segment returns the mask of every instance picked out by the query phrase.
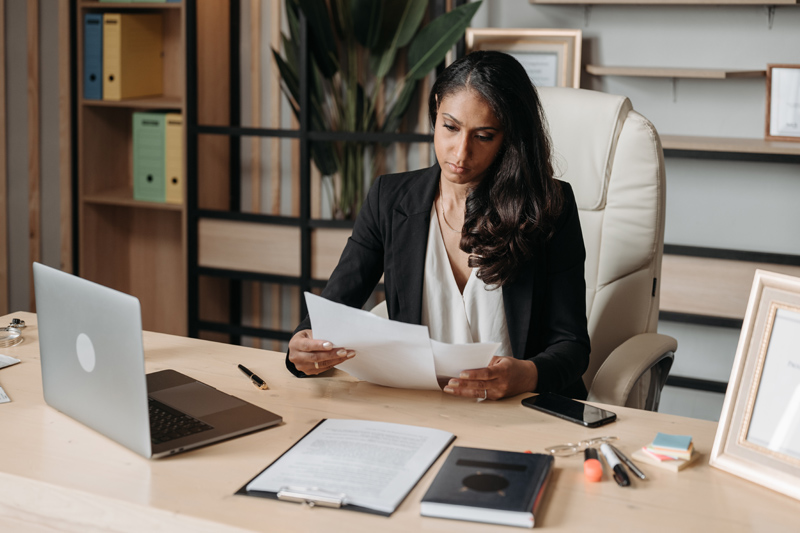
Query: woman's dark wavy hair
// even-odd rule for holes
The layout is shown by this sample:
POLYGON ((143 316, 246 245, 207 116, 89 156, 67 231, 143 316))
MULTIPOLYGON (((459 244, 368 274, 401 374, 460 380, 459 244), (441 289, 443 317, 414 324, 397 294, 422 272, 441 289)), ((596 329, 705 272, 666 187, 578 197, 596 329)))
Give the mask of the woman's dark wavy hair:
POLYGON ((563 207, 563 197, 560 185, 554 178, 551 160, 551 146, 544 115, 538 95, 527 73, 517 60, 507 54, 494 51, 475 51, 453 63, 438 76, 429 96, 429 118, 434 129, 438 110, 437 103, 462 90, 473 90, 490 106, 502 127, 504 138, 502 147, 481 183, 468 194, 460 248, 470 255, 469 266, 478 268, 478 277, 488 285, 502 286, 514 280, 522 267, 533 255, 536 244, 552 236, 555 222, 563 207))

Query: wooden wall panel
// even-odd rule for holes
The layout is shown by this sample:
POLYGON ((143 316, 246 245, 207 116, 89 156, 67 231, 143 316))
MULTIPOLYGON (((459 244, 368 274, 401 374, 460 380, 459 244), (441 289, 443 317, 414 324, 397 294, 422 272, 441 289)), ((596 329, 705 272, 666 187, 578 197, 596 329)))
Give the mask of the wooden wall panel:
MULTIPOLYGON (((29 262, 41 261, 41 206, 40 122, 39 25, 39 7, 38 0, 27 0, 27 62, 28 150, 28 172, 29 240, 29 262)), ((33 277, 30 276, 29 308, 35 312, 35 298, 33 286, 33 277)))
POLYGON ((663 256, 660 304, 660 310, 666 311, 738 319, 743 319, 746 309, 752 283, 756 268, 800 277, 800 267, 751 262, 703 258, 667 254, 663 256))
POLYGON ((312 255, 311 274, 312 278, 322 280, 327 280, 338 263, 339 259, 349 237, 353 231, 349 229, 337 229, 319 228, 312 231, 311 240, 312 255))
POLYGON ((215 268, 291 276, 296 276, 300 269, 300 229, 296 227, 222 220, 202 219, 199 224, 199 266, 215 268))
POLYGON ((7 218, 8 214, 7 179, 7 163, 6 144, 7 140, 6 131, 7 127, 6 106, 6 77, 5 72, 6 68, 5 61, 6 54, 5 45, 5 0, 0 0, 0 314, 6 315, 9 311, 9 284, 8 227, 7 218))
POLYGON ((70 77, 70 51, 69 2, 58 2, 58 29, 59 99, 59 148, 60 228, 60 268, 67 272, 73 272, 72 207, 72 135, 70 77))

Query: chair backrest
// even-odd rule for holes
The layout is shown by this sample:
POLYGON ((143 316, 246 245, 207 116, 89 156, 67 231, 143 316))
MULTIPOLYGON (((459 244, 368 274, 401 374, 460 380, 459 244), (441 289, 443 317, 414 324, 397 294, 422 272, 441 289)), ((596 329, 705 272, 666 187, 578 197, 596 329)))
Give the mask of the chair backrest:
POLYGON ((557 177, 571 184, 576 196, 587 254, 585 269, 588 327, 592 345, 590 365, 583 378, 589 390, 598 369, 616 347, 637 334, 656 332, 659 306, 659 281, 664 238, 665 174, 662 148, 656 130, 648 120, 634 110, 628 98, 594 91, 566 88, 539 88, 539 93, 550 129, 557 177))

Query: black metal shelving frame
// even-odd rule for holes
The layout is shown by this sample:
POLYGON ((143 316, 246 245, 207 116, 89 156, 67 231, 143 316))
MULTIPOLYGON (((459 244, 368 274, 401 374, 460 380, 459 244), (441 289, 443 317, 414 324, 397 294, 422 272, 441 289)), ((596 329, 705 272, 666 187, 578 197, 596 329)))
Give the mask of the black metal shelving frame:
MULTIPOLYGON (((197 104, 197 18, 195 0, 186 0, 187 48, 187 178, 188 331, 190 336, 198 337, 201 330, 230 334, 232 343, 239 343, 242 335, 285 341, 291 337, 292 332, 241 326, 241 283, 246 281, 298 286, 301 291, 324 287, 327 281, 311 278, 311 232, 317 228, 352 228, 353 221, 311 219, 310 200, 310 143, 346 141, 382 143, 431 143, 433 139, 431 134, 314 131, 310 129, 309 104, 309 69, 308 26, 304 15, 300 12, 300 104, 299 128, 294 130, 245 127, 240 126, 239 71, 238 43, 239 0, 231 0, 231 58, 231 126, 203 125, 198 123, 197 104), (203 267, 198 264, 198 222, 203 218, 251 222, 300 228, 301 270, 299 276, 287 276, 203 267), (240 138, 245 137, 273 137, 298 140, 300 147, 300 216, 292 217, 240 212, 239 155, 240 138), (197 164, 199 135, 225 135, 231 137, 231 203, 229 211, 199 209, 198 204, 197 164), (229 279, 231 286, 230 316, 227 324, 200 320, 199 312, 199 281, 201 276, 229 279)), ((434 3, 434 11, 444 12, 444 1, 438 0, 434 3)), ((301 314, 305 314, 305 303, 301 297, 301 314)))

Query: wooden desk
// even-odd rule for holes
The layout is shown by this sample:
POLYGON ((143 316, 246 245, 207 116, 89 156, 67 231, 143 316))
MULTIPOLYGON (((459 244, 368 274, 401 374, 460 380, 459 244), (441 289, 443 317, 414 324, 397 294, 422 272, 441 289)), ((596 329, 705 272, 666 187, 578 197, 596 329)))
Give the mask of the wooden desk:
POLYGON ((311 508, 292 503, 232 495, 324 417, 371 419, 442 428, 457 434, 456 445, 502 449, 542 451, 544 446, 604 435, 618 435, 618 448, 629 454, 652 439, 657 431, 692 435, 702 458, 692 467, 677 474, 642 464, 648 480, 633 479, 633 487, 621 488, 607 477, 600 483, 588 483, 583 480, 582 455, 556 459, 556 472, 537 520, 537 528, 571 531, 770 531, 797 531, 800 502, 707 466, 717 424, 711 422, 615 407, 619 421, 598 429, 584 428, 520 406, 521 397, 479 403, 438 393, 390 389, 356 381, 340 371, 326 378, 296 379, 285 370, 283 354, 146 332, 147 372, 173 368, 284 416, 284 425, 165 459, 148 461, 47 406, 42 399, 36 315, 16 313, 0 319, 2 324, 17 316, 28 322, 22 345, 0 351, 23 360, 21 364, 0 370, 0 383, 13 401, 0 406, 0 531, 242 531, 458 531, 462 532, 513 531, 508 527, 421 517, 418 503, 444 460, 445 453, 390 518, 343 510, 311 508), (257 391, 235 366, 241 362, 267 380, 272 390, 257 391))

